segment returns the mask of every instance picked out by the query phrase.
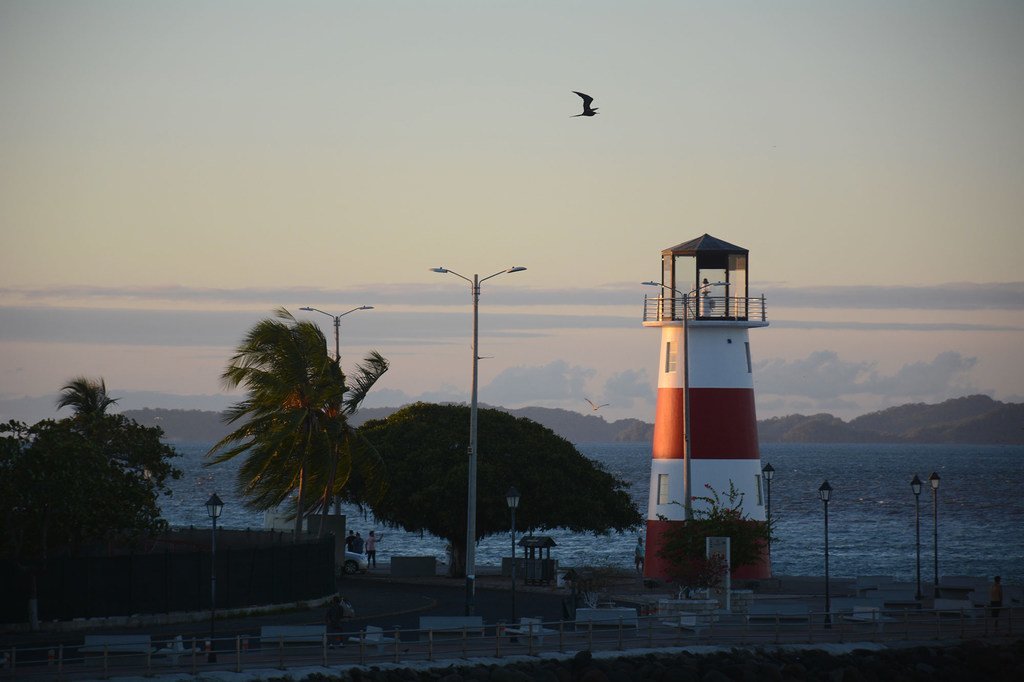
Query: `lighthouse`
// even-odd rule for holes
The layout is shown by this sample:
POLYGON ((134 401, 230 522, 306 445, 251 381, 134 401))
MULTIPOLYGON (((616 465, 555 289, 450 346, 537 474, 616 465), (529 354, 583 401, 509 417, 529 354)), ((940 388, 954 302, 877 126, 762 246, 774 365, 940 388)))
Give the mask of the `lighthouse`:
MULTIPOLYGON (((767 326, 764 297, 750 298, 748 288, 748 250, 706 234, 662 251, 661 281, 645 283, 659 287, 659 292, 644 299, 643 326, 662 329, 658 360, 658 389, 654 429, 644 575, 662 579, 668 576, 667 563, 658 556, 666 529, 698 516, 703 504, 692 497, 708 495, 707 484, 725 498, 731 487, 743 495, 742 511, 745 518, 764 522, 765 512, 753 390, 749 329, 767 326)), ((770 561, 766 551, 758 565, 733 567, 734 578, 770 577, 770 561)))

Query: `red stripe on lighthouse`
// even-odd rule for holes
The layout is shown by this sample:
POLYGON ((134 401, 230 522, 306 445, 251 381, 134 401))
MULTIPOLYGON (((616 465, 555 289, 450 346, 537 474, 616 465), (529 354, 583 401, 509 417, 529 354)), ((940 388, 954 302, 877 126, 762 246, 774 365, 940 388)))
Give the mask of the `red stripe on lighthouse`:
MULTIPOLYGON (((691 406, 690 412, 691 434, 691 446, 694 459, 759 459, 757 437, 754 392, 750 389, 706 388, 690 388, 691 406)), ((659 409, 661 405, 661 394, 659 390, 659 409)))
POLYGON ((684 459, 684 391, 680 388, 658 388, 652 450, 652 459, 684 459))

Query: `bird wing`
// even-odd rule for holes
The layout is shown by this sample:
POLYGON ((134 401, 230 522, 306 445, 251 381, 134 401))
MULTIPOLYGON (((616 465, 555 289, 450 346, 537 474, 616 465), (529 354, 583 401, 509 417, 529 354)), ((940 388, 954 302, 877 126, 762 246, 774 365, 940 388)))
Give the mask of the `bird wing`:
POLYGON ((589 399, 585 398, 586 402, 588 402, 591 406, 593 409, 597 409, 596 405, 589 399))
POLYGON ((584 109, 586 110, 590 109, 593 99, 592 97, 586 94, 576 91, 572 91, 576 94, 582 98, 583 100, 584 109))

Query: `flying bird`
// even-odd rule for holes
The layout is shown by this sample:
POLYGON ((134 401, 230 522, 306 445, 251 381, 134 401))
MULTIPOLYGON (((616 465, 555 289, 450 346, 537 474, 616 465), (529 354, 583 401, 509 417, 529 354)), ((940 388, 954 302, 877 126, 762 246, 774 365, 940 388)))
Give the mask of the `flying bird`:
POLYGON ((584 109, 582 113, 570 117, 588 116, 588 117, 596 115, 597 111, 597 107, 591 107, 593 100, 592 96, 576 91, 572 91, 582 98, 584 109))
POLYGON ((585 398, 586 402, 588 402, 592 408, 593 411, 596 411, 602 407, 610 405, 608 403, 597 405, 589 399, 585 398))

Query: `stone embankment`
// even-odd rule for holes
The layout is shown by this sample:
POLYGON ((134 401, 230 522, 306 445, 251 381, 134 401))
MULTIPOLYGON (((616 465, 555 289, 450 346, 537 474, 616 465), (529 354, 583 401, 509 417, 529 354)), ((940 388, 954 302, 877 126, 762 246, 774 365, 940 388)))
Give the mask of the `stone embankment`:
POLYGON ((428 680, 442 682, 776 682, 815 680, 830 682, 881 682, 891 680, 933 682, 961 680, 1024 681, 1024 640, 997 644, 968 642, 955 646, 921 646, 896 649, 856 649, 840 654, 812 648, 758 649, 736 649, 711 653, 658 653, 610 658, 593 657, 587 651, 565 660, 544 660, 428 669, 394 668, 352 669, 337 677, 315 675, 309 679, 334 679, 346 682, 407 682, 428 680))

